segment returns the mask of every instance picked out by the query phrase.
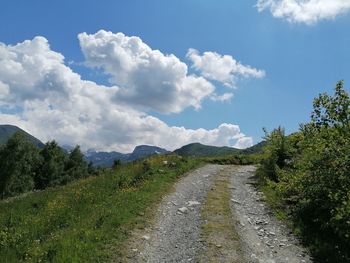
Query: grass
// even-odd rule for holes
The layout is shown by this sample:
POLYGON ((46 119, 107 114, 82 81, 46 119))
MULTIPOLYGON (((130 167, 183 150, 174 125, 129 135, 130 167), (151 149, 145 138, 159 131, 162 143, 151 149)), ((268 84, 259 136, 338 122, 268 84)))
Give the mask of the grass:
POLYGON ((206 245, 206 250, 204 254, 201 258, 201 262, 244 262, 243 257, 243 253, 240 246, 239 236, 235 228, 235 222, 231 212, 230 203, 230 193, 229 186, 230 182, 229 177, 234 170, 224 170, 226 171, 221 171, 214 183, 214 185, 209 192, 205 203, 202 208, 201 213, 202 220, 206 222, 202 227, 202 238, 206 245))
POLYGON ((158 202, 163 194, 167 192, 178 178, 187 171, 199 165, 200 161, 195 159, 187 159, 174 156, 157 156, 147 160, 121 166, 113 170, 107 170, 100 176, 80 180, 65 186, 50 189, 40 192, 29 194, 24 198, 4 200, 0 202, 0 258, 2 262, 106 262, 120 254, 123 242, 127 239, 131 230, 144 222, 142 215, 148 208, 158 202), (166 159, 169 164, 163 164, 166 159))
POLYGON ((290 227, 292 224, 290 220, 286 209, 286 205, 282 200, 282 199, 272 187, 268 185, 264 184, 265 185, 260 185, 259 188, 264 194, 266 201, 269 205, 270 208, 277 219, 287 222, 290 227))

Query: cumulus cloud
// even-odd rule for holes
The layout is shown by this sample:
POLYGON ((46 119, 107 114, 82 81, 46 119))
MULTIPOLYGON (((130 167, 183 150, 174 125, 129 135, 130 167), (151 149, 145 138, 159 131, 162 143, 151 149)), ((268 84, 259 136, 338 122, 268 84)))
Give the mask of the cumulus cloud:
POLYGON ((234 147, 240 149, 244 149, 253 145, 253 139, 250 137, 243 136, 241 137, 240 137, 234 145, 234 147))
POLYGON ((205 52, 201 55, 198 50, 194 49, 189 49, 187 53, 187 58, 190 59, 193 64, 192 67, 196 70, 200 72, 205 78, 212 80, 218 81, 229 87, 233 87, 237 78, 242 77, 249 78, 247 77, 261 78, 265 76, 265 72, 263 70, 259 70, 249 66, 244 65, 237 61, 230 55, 221 55, 215 52, 205 52))
POLYGON ((193 75, 189 75, 187 65, 179 60, 174 54, 166 55, 158 50, 153 50, 138 37, 133 36, 131 37, 126 36, 122 33, 113 33, 102 30, 94 34, 90 34, 82 33, 78 36, 82 50, 86 60, 86 66, 101 68, 110 76, 110 83, 120 86, 114 99, 119 103, 132 104, 143 110, 151 109, 162 113, 179 112, 190 106, 199 109, 201 105, 201 101, 212 93, 215 89, 213 85, 204 78, 193 75))
POLYGON ((258 0, 257 7, 260 12, 266 9, 269 9, 274 17, 281 18, 285 19, 290 22, 298 22, 308 24, 313 24, 321 20, 329 19, 333 19, 339 15, 344 14, 350 11, 350 0, 258 0))
MULTIPOLYGON (((115 150, 129 153, 137 144, 146 144, 157 145, 172 150, 185 144, 193 142, 216 145, 234 145, 245 138, 249 138, 242 133, 237 125, 229 124, 222 124, 212 129, 187 129, 183 127, 170 126, 145 112, 135 108, 137 100, 129 104, 116 98, 120 97, 122 87, 112 85, 108 87, 85 80, 64 63, 64 56, 52 50, 44 37, 36 37, 32 40, 28 40, 13 46, 0 43, 0 105, 9 105, 19 110, 9 113, 0 108, 0 122, 18 125, 43 141, 55 139, 62 144, 80 144, 83 149, 94 148, 100 150, 115 150)), ((165 55, 157 55, 165 57, 164 68, 177 67, 183 68, 180 77, 174 77, 170 71, 171 77, 163 77, 167 80, 174 80, 176 84, 171 83, 169 89, 180 97, 176 99, 168 99, 173 111, 188 106, 194 106, 200 102, 201 88, 197 88, 198 83, 205 80, 195 76, 187 75, 185 67, 173 57, 169 57, 170 63, 165 55), (194 91, 188 88, 195 86, 194 91)), ((125 74, 124 79, 128 85, 133 82, 125 74)), ((97 50, 95 57, 107 55, 97 50)), ((134 93, 141 92, 140 87, 135 88, 134 93)), ((162 91, 154 91, 154 97, 159 93, 163 95, 162 91)), ((128 66, 142 67, 137 63, 128 66)), ((137 48, 130 41, 131 49, 137 48)), ((113 79, 118 76, 110 74, 113 79)), ((113 83, 123 84, 115 80, 113 83)), ((160 96, 159 100, 166 99, 160 96)), ((163 65, 157 65, 161 69, 163 65)))

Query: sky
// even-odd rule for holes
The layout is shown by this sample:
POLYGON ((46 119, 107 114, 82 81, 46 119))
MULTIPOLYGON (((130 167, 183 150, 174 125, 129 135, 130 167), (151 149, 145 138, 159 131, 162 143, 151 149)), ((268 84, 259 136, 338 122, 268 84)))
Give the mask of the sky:
POLYGON ((309 120, 313 98, 323 92, 331 93, 338 80, 345 80, 345 88, 349 91, 350 71, 350 0, 175 0, 111 0, 95 1, 91 0, 59 1, 29 0, 0 0, 0 123, 17 125, 43 141, 56 140, 61 144, 80 145, 85 150, 92 148, 97 150, 129 152, 138 144, 156 145, 172 151, 188 143, 197 142, 212 145, 246 148, 262 140, 264 127, 270 130, 280 125, 289 133, 297 131, 300 124, 309 120))

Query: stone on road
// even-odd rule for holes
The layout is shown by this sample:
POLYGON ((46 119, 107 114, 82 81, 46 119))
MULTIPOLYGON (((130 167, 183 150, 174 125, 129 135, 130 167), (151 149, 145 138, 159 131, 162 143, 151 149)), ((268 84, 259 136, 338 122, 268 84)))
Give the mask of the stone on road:
POLYGON ((130 254, 123 262, 150 262, 154 263, 179 262, 235 262, 264 263, 286 263, 313 262, 307 252, 300 244, 283 223, 277 220, 265 204, 263 194, 255 189, 253 176, 255 171, 255 166, 235 166, 207 165, 188 174, 176 183, 173 192, 163 198, 156 213, 152 227, 138 234, 137 239, 130 247, 130 254))
POLYGON ((241 166, 231 175, 231 186, 232 208, 233 216, 238 220, 237 230, 241 238, 243 248, 244 248, 248 262, 292 263, 307 262, 312 262, 310 257, 307 252, 300 244, 298 240, 286 227, 283 223, 275 218, 269 208, 265 205, 263 193, 257 191, 254 186, 255 182, 254 176, 256 168, 253 166, 241 166))
POLYGON ((153 228, 157 231, 151 231, 149 240, 142 240, 144 249, 138 253, 130 262, 197 262, 197 256, 201 254, 203 247, 200 236, 202 223, 200 213, 201 205, 205 199, 212 183, 212 180, 219 171, 219 165, 208 165, 194 171, 182 179, 176 184, 174 192, 164 198, 158 209, 158 213, 155 220, 155 225, 153 228))

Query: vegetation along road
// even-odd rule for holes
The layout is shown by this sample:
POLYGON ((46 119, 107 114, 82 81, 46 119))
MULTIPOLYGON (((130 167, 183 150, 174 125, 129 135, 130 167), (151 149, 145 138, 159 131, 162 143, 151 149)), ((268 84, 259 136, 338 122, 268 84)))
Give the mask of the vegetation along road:
POLYGON ((276 219, 265 205, 263 194, 254 188, 254 176, 255 166, 233 166, 207 165, 190 173, 176 184, 174 192, 164 197, 159 207, 153 223, 148 228, 135 232, 129 243, 127 253, 122 261, 137 262, 274 262, 278 263, 289 262, 311 262, 310 256, 288 229, 281 222, 276 219))

